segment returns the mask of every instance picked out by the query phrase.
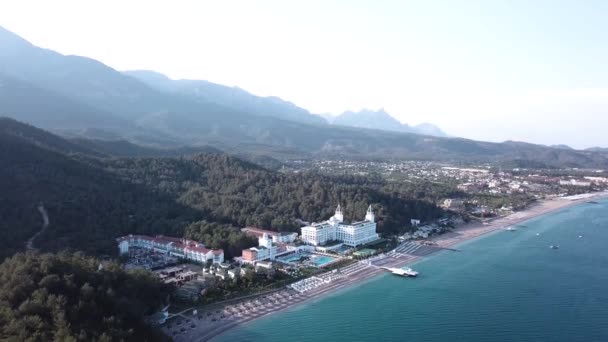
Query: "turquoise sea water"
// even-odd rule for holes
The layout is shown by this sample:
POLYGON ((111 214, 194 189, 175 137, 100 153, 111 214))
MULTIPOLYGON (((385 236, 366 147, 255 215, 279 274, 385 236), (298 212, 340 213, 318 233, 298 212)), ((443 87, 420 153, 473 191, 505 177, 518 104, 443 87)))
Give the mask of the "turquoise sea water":
POLYGON ((604 200, 597 204, 584 204, 528 221, 516 232, 501 231, 457 246, 462 252, 442 252, 417 263, 412 267, 421 273, 417 279, 401 278, 386 274, 287 311, 267 316, 244 325, 215 338, 214 341, 476 341, 531 341, 570 342, 608 341, 608 201, 604 200), (550 249, 549 245, 560 245, 559 250, 550 249))

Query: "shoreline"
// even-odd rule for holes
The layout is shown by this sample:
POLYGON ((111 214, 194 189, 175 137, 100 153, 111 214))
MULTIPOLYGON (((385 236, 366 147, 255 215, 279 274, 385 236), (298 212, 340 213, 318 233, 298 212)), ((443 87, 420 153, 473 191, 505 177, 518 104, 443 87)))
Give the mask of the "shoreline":
MULTIPOLYGON (((585 203, 597 199, 608 198, 608 192, 550 199, 537 202, 524 210, 502 217, 494 218, 479 222, 467 223, 455 228, 453 231, 427 239, 435 244, 434 246, 419 246, 419 253, 403 254, 395 254, 391 257, 387 257, 380 260, 385 263, 380 266, 401 267, 412 264, 438 252, 465 242, 469 242, 481 237, 547 214, 585 203)), ((328 284, 312 290, 307 293, 295 294, 285 301, 266 309, 256 310, 250 314, 241 316, 236 319, 229 319, 222 323, 212 324, 216 326, 205 330, 203 334, 192 336, 186 340, 199 342, 208 341, 236 327, 266 316, 288 310, 307 302, 318 300, 327 294, 342 290, 372 279, 385 272, 378 267, 368 266, 342 279, 336 280, 328 284)), ((179 341, 181 336, 176 336, 176 341, 179 341)))

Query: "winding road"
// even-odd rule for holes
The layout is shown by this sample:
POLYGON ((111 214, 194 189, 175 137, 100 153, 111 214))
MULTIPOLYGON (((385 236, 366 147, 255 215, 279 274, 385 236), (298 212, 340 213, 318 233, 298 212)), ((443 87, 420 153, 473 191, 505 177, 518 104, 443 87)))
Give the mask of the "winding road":
POLYGON ((25 246, 27 251, 37 251, 38 249, 34 247, 34 240, 41 234, 46 230, 50 223, 49 219, 48 214, 42 203, 37 207, 37 208, 41 215, 43 220, 42 226, 40 230, 29 239, 27 241, 25 246))

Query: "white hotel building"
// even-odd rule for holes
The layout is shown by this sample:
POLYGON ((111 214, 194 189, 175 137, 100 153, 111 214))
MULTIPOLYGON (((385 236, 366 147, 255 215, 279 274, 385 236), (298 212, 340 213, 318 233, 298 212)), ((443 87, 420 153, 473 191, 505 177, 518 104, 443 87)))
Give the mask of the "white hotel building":
POLYGON ((117 239, 118 247, 121 255, 128 253, 130 247, 134 247, 152 250, 156 252, 173 256, 180 258, 203 263, 210 261, 216 264, 224 263, 224 253, 222 249, 208 249, 202 244, 195 241, 178 238, 159 235, 154 237, 139 235, 128 235, 117 239))
POLYGON ((354 247, 371 242, 379 239, 376 229, 375 217, 370 204, 364 221, 357 222, 350 224, 343 224, 343 215, 340 206, 337 207, 335 215, 325 222, 317 223, 301 228, 302 240, 306 243, 317 246, 325 244, 328 241, 337 240, 348 246, 354 247))

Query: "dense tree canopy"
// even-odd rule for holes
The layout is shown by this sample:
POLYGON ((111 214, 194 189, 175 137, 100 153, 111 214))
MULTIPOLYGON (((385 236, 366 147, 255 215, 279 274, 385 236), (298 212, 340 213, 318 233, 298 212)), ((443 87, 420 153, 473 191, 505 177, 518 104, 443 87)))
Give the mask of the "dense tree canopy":
POLYGON ((77 254, 30 254, 17 254, 0 264, 0 340, 20 341, 161 341, 167 338, 144 324, 143 316, 159 309, 167 293, 163 285, 148 272, 140 271, 126 273, 115 263, 104 263, 102 268, 99 260, 77 254))
POLYGON ((250 163, 222 154, 202 154, 191 158, 172 159, 162 158, 105 160, 101 162, 107 170, 120 175, 131 182, 155 187, 161 193, 175 196, 182 205, 204 213, 208 221, 232 225, 239 227, 250 225, 276 230, 289 230, 296 231, 299 227, 295 220, 316 221, 328 218, 332 215, 336 205, 341 204, 347 220, 363 220, 368 205, 373 205, 380 219, 379 228, 380 233, 395 232, 404 227, 411 218, 430 219, 442 213, 433 203, 432 187, 397 186, 389 183, 380 177, 364 177, 348 175, 333 176, 316 173, 285 174, 267 170, 250 163))
POLYGON ((237 229, 249 225, 268 229, 298 231, 297 219, 318 222, 331 216, 337 204, 342 206, 347 220, 362 220, 370 203, 377 212, 379 233, 394 233, 406 227, 411 218, 426 219, 435 218, 443 213, 434 204, 439 188, 430 185, 413 186, 389 182, 378 176, 328 175, 308 172, 287 174, 270 170, 221 153, 205 153, 193 157, 103 158, 89 155, 57 137, 28 126, 16 131, 0 132, 0 211, 0 259, 24 248, 25 241, 41 228, 42 219, 36 208, 42 201, 50 217, 49 228, 34 241, 34 246, 45 251, 78 250, 95 255, 109 255, 117 253, 115 237, 130 234, 186 236, 200 240, 212 247, 223 247, 229 256, 239 255, 240 249, 256 244, 243 234, 237 229))

